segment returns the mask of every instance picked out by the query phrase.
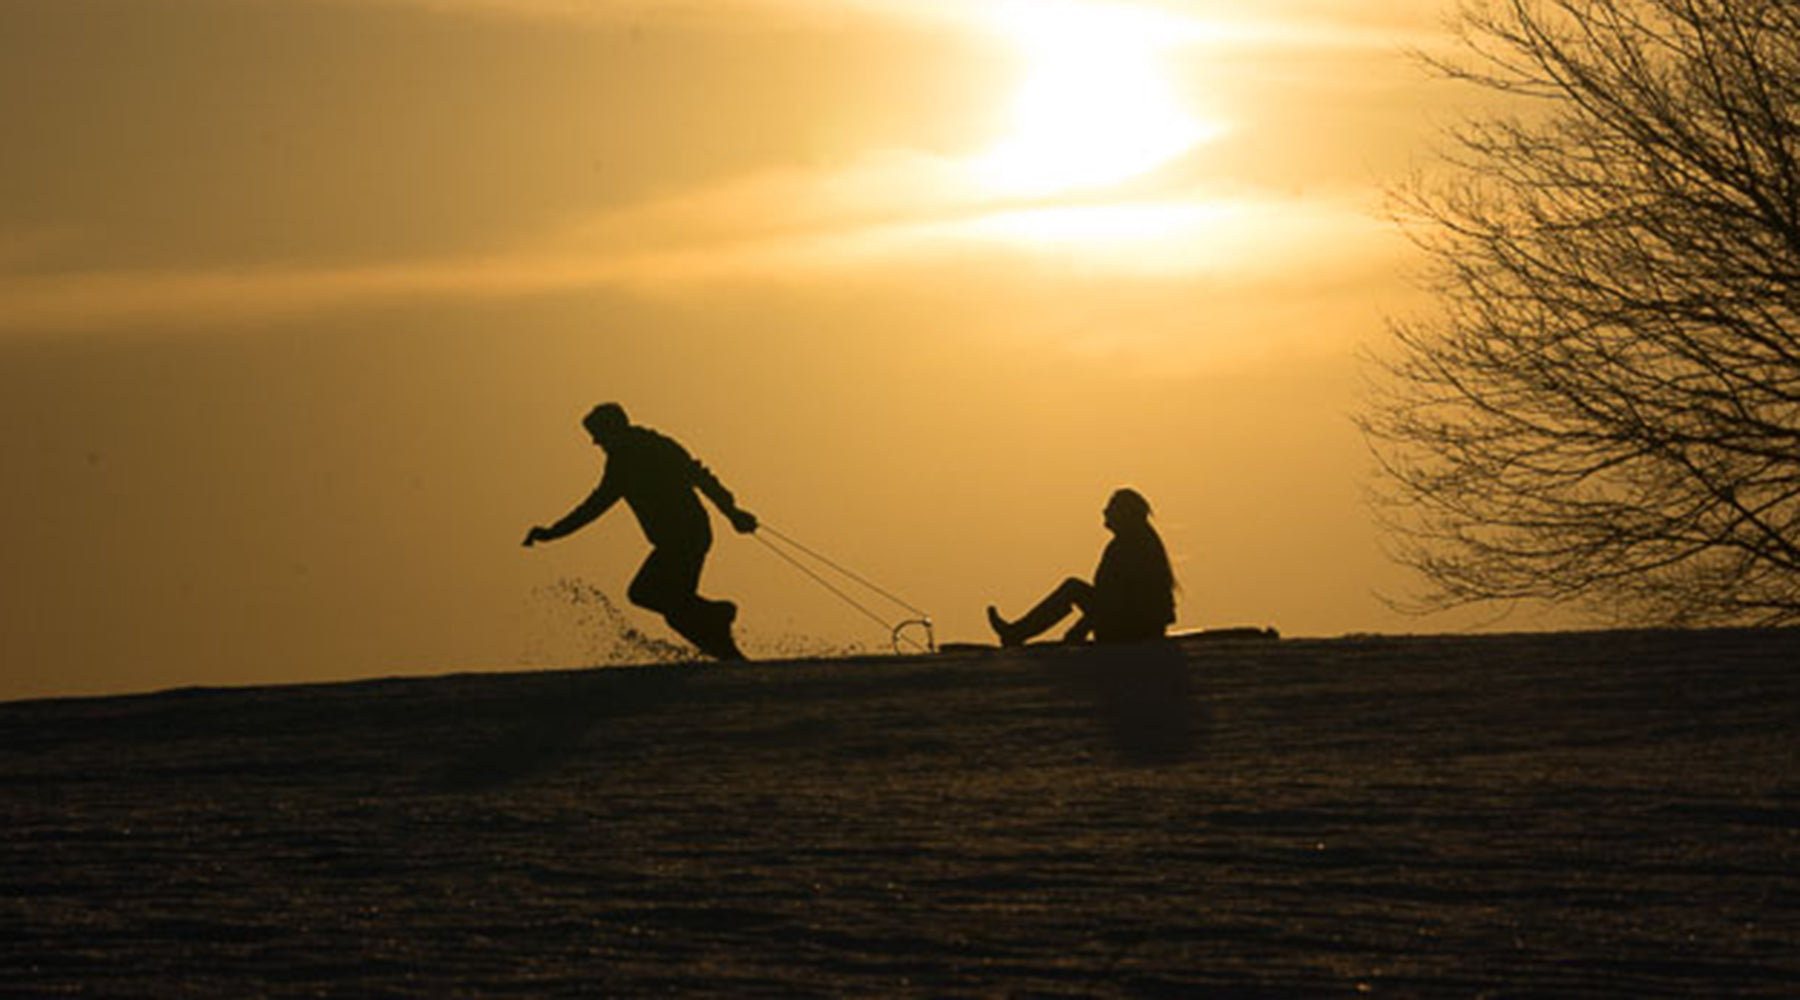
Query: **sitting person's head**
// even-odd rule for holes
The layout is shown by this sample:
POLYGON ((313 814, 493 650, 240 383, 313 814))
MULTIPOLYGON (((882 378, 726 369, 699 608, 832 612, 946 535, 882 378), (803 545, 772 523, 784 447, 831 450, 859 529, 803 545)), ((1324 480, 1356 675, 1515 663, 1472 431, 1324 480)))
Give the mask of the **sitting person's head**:
POLYGON ((1126 528, 1147 526, 1151 512, 1149 502, 1133 488, 1125 487, 1117 490, 1112 494, 1104 511, 1105 523, 1109 529, 1116 531, 1126 528))

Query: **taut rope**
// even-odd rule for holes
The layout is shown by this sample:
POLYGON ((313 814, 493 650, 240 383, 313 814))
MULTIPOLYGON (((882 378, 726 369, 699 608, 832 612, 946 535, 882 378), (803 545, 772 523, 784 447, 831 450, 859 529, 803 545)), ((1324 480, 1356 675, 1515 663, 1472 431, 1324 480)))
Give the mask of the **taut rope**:
POLYGON ((896 652, 901 652, 902 642, 926 653, 935 652, 935 639, 929 614, 861 575, 763 522, 753 536, 769 550, 862 614, 889 631, 891 642, 896 652), (795 551, 914 615, 894 623, 870 608, 800 559, 795 551), (915 625, 924 631, 926 640, 923 644, 905 633, 915 625), (777 545, 766 536, 772 536, 795 552, 777 545))

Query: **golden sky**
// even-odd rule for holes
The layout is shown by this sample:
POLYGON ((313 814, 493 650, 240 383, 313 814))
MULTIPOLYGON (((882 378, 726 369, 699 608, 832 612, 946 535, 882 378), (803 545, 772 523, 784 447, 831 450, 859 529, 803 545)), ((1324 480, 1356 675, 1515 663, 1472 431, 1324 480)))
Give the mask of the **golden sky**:
MULTIPOLYGON (((1440 42, 1437 0, 1114 3, 1040 0, 8 0, 0 20, 0 412, 11 431, 2 513, 11 531, 0 589, 0 697, 592 663, 598 642, 553 584, 576 577, 618 597, 646 550, 626 511, 552 547, 524 551, 518 538, 585 496, 603 466, 577 421, 607 398, 689 445, 765 521, 857 568, 934 613, 941 638, 981 638, 985 603, 1019 610, 1063 576, 1089 574, 1105 540, 1098 513, 1112 487, 1131 483, 1151 498, 1184 586, 1180 625, 1274 624, 1295 635, 1466 627, 1478 618, 1402 619, 1374 595, 1403 589, 1360 502, 1370 463, 1350 420, 1360 393, 1356 351, 1380 344, 1384 317, 1422 307, 1404 277, 1410 257, 1382 213, 1383 190, 1421 162, 1456 101, 1405 55, 1440 42)), ((721 531, 703 590, 742 604, 742 643, 754 657, 886 639, 754 543, 721 531)))

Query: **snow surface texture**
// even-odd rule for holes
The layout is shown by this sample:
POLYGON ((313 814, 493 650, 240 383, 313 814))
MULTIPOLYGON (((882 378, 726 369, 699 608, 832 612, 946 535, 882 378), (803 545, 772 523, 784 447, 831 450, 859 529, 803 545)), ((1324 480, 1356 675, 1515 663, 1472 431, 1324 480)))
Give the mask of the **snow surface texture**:
POLYGON ((1796 996, 1800 976, 1800 631, 1167 643, 1162 649, 1026 649, 990 655, 486 675, 0 704, 0 996, 932 995, 937 996, 1796 996))

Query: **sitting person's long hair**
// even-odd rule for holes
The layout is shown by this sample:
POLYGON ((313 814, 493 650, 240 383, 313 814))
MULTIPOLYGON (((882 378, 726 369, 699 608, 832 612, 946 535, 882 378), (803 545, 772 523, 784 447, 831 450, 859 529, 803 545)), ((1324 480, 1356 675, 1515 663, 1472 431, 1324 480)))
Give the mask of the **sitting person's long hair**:
POLYGON ((1121 487, 1115 491, 1112 498, 1120 515, 1119 529, 1122 534, 1127 531, 1137 534, 1141 532, 1141 541, 1153 554, 1156 566, 1165 580, 1171 597, 1180 590, 1179 582, 1175 576, 1166 548, 1159 534, 1150 523, 1152 509, 1146 498, 1132 487, 1121 487))

